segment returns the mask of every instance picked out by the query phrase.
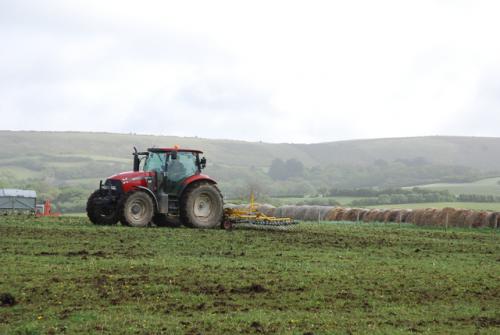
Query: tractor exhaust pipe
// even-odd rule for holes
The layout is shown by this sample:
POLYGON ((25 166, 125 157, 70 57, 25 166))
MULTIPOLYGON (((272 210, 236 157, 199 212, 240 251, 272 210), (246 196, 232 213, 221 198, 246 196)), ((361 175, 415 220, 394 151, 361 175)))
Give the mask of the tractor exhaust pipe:
POLYGON ((134 151, 133 156, 134 156, 133 163, 133 171, 135 172, 139 171, 140 165, 140 160, 138 156, 139 156, 138 152, 136 147, 134 147, 134 151))

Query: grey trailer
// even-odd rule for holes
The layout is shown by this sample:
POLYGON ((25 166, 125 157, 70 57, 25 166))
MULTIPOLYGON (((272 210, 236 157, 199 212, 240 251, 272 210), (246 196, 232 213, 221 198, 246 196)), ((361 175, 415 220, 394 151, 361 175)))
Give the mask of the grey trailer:
POLYGON ((36 192, 33 190, 6 189, 0 189, 0 212, 27 212, 34 213, 36 208, 36 192))

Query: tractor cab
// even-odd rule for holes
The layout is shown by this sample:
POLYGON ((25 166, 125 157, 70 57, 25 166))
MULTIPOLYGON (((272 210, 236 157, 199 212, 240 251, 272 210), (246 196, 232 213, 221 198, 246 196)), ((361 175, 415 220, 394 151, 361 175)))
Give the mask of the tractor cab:
POLYGON ((168 149, 149 148, 147 153, 143 167, 143 172, 154 172, 156 176, 158 189, 163 191, 168 194, 178 194, 182 186, 182 181, 192 176, 199 175, 207 162, 205 158, 200 158, 201 151, 194 150, 168 149))

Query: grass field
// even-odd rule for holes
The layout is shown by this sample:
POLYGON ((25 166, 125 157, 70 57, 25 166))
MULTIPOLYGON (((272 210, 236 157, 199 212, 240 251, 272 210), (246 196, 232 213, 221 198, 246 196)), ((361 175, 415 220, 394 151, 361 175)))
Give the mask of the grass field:
POLYGON ((28 219, 0 217, 0 248, 2 264, 0 280, 0 293, 10 293, 18 302, 10 307, 6 298, 0 310, 0 334, 226 334, 245 333, 276 334, 349 334, 354 333, 387 334, 423 333, 430 334, 499 334, 500 327, 500 235, 492 230, 424 229, 410 226, 355 224, 301 224, 289 231, 272 231, 237 229, 231 231, 213 230, 107 227, 92 226, 85 218, 28 219))
POLYGON ((466 183, 440 183, 423 185, 419 185, 416 187, 435 190, 447 190, 454 194, 472 194, 491 195, 495 195, 500 196, 500 184, 498 184, 500 178, 490 178, 479 180, 474 182, 466 183))

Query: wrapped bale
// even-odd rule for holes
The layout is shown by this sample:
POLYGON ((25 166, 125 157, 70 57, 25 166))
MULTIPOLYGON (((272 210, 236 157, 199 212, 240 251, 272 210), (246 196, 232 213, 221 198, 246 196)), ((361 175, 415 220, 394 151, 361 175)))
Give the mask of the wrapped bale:
POLYGON ((267 216, 274 216, 274 213, 276 209, 275 207, 269 204, 264 204, 257 206, 257 210, 261 213, 267 216))
POLYGON ((320 217, 321 211, 320 213, 321 206, 305 206, 304 216, 304 220, 311 221, 318 221, 318 220, 320 217))
POLYGON ((294 206, 293 211, 292 209, 292 214, 291 218, 295 219, 296 220, 305 220, 305 214, 309 206, 294 206))
POLYGON ((294 210, 296 206, 288 205, 284 206, 282 206, 279 211, 276 211, 277 215, 279 213, 280 216, 278 217, 286 217, 294 219, 293 214, 294 216, 294 210))
POLYGON ((283 207, 281 206, 279 207, 277 207, 274 212, 274 216, 279 217, 285 217, 281 214, 283 214, 283 207))

